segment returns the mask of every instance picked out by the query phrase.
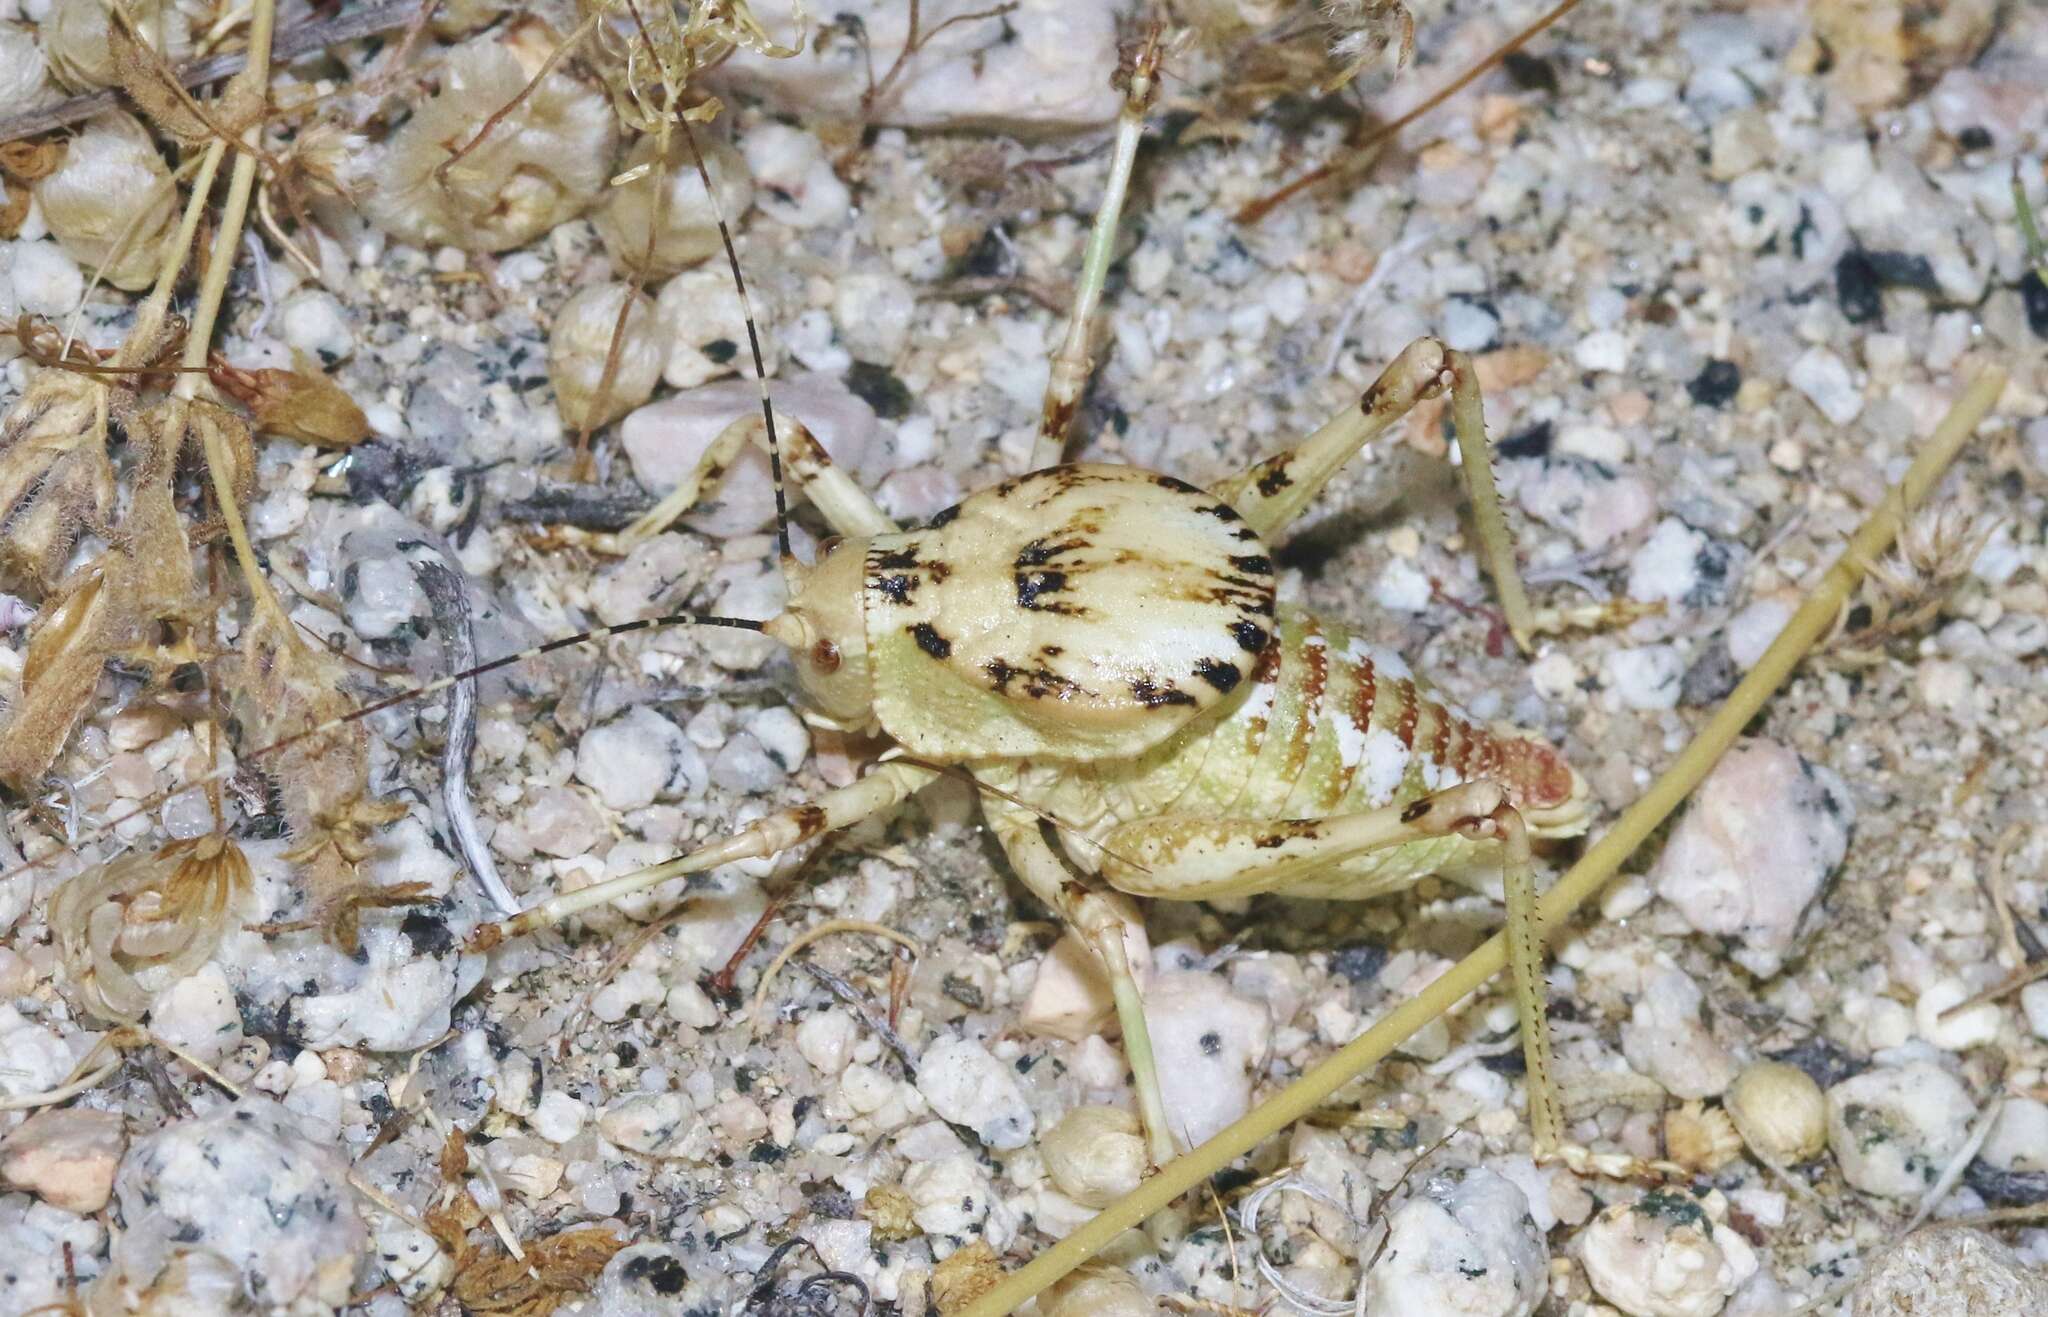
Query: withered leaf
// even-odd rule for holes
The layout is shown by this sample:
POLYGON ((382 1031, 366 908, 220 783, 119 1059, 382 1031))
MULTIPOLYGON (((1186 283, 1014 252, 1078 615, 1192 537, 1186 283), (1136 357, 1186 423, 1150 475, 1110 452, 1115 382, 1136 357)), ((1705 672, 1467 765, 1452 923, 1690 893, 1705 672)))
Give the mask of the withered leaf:
POLYGON ((244 371, 217 363, 213 374, 216 385, 250 409, 252 424, 259 431, 325 447, 349 448, 369 437, 371 431, 363 410, 306 354, 295 349, 293 370, 270 368, 244 371))
POLYGON ((114 20, 107 23, 110 59, 121 88, 143 114, 168 135, 187 145, 202 143, 214 135, 205 116, 161 54, 133 37, 124 21, 114 20))
POLYGON ((80 534, 102 526, 114 499, 114 473, 106 451, 107 423, 103 392, 91 381, 57 369, 38 372, 0 426, 0 546, 0 586, 40 597, 55 584, 80 534))
POLYGON ((39 616, 30 637, 22 671, 20 699, 0 732, 0 781, 24 792, 42 776, 89 705, 106 660, 136 641, 135 609, 128 590, 127 559, 117 550, 110 550, 76 576, 63 597, 39 616))

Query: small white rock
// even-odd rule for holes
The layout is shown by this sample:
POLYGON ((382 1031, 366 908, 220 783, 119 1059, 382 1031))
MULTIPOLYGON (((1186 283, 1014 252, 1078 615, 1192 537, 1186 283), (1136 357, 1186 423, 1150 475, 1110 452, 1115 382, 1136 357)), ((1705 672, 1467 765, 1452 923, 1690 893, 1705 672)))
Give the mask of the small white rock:
POLYGON ((1271 1046, 1272 1024, 1265 1005, 1238 997, 1219 976, 1192 970, 1159 975, 1145 989, 1145 1007, 1170 1134, 1189 1147, 1199 1144, 1248 1111, 1254 1077, 1263 1069, 1271 1046))
POLYGON ((1825 348, 1812 347, 1795 362, 1787 373, 1787 381, 1804 395, 1835 425, 1846 425, 1859 415, 1864 405, 1863 392, 1840 357, 1825 348))
POLYGON ((919 1060, 916 1088, 939 1117, 973 1130, 982 1143, 999 1151, 1022 1147, 1032 1139, 1036 1121, 1014 1070, 994 1057, 980 1042, 950 1035, 932 1044, 919 1060))
POLYGON ((1713 1037, 1702 1016, 1704 994, 1687 974, 1674 966, 1667 966, 1648 980, 1621 1032, 1622 1051, 1631 1069, 1656 1081, 1675 1097, 1701 1099, 1719 1095, 1737 1076, 1737 1063, 1713 1037))
POLYGON ((688 1099, 679 1092, 633 1094, 615 1100, 607 1106, 598 1121, 599 1132, 610 1142, 630 1151, 657 1156, 682 1138, 694 1123, 695 1117, 688 1099))
POLYGON ((1848 1182, 1860 1190, 1885 1197, 1912 1198, 1924 1194, 1965 1141, 1977 1110, 1962 1082, 1931 1061, 1915 1061, 1899 1066, 1881 1067, 1849 1078, 1828 1090, 1829 1143, 1848 1182))
POLYGON ((986 1175, 972 1154, 958 1153, 914 1164, 905 1173, 901 1186, 914 1203, 913 1219, 928 1233, 951 1236, 965 1236, 974 1233, 988 1213, 993 1191, 986 1175))
POLYGON ((1582 369, 1618 374, 1627 368, 1630 350, 1628 338, 1622 332, 1612 329, 1595 331, 1583 337, 1574 348, 1574 360, 1582 369))
POLYGON ((243 1042, 242 1022, 233 991, 219 965, 208 964, 192 975, 168 986, 159 996, 149 1018, 153 1033, 209 1062, 217 1061, 243 1042))
POLYGON ((1771 593, 1753 600, 1730 619, 1725 632, 1729 654, 1739 670, 1746 672, 1753 668, 1796 611, 1797 599, 1771 593))
POLYGON ((702 757, 676 724, 648 706, 636 706, 618 717, 586 732, 576 747, 575 778, 593 790, 608 808, 623 812, 643 808, 661 797, 681 794, 691 786, 690 772, 694 768, 701 782, 705 771, 702 757))
POLYGON ((1737 959, 1754 973, 1771 975, 1796 944, 1807 911, 1845 855, 1855 814, 1845 785, 1835 773, 1772 741, 1750 740, 1732 748, 1697 791, 1652 872, 1659 892, 1697 932, 1742 940, 1737 959))
POLYGON ((282 303, 280 320, 282 336, 288 345, 317 359, 323 364, 329 366, 352 355, 355 346, 353 334, 339 300, 325 290, 309 289, 294 293, 282 303))
POLYGON ((2006 1099, 1979 1154, 1984 1162, 2000 1170, 2017 1173, 2048 1173, 2048 1104, 2030 1097, 2012 1096, 2006 1099))
POLYGON ((2038 1039, 2048 1040, 2048 980, 2041 980, 2027 986, 2019 993, 2021 1008, 2027 1019, 2029 1031, 2038 1039))
POLYGON ((584 1102, 561 1090, 548 1090, 541 1097, 528 1121, 529 1127, 542 1138, 554 1144, 564 1144, 575 1138, 582 1130, 588 1118, 589 1108, 584 1102))
POLYGON ((1453 298, 1445 304, 1442 314, 1442 338, 1446 344, 1456 350, 1472 353, 1485 351, 1498 344, 1501 327, 1498 316, 1486 308, 1467 300, 1453 298))
POLYGON ((1522 1190, 1492 1170, 1479 1168, 1433 1176, 1417 1195, 1393 1212, 1380 1262, 1367 1274, 1365 1312, 1371 1317, 1406 1317, 1410 1314, 1458 1314, 1462 1317, 1529 1317, 1547 1292, 1548 1255, 1522 1190))
POLYGON ((845 1011, 835 1007, 814 1012, 806 1017, 797 1027, 795 1038, 798 1051, 811 1066, 827 1075, 836 1075, 846 1068, 858 1036, 853 1018, 845 1011))
POLYGON ((44 1092, 56 1087, 73 1068, 74 1058, 61 1037, 51 1028, 23 1017, 12 1005, 0 1004, 0 1094, 20 1096, 44 1092))
POLYGON ((17 242, 13 251, 12 278, 15 299, 20 311, 54 318, 67 316, 77 308, 84 294, 84 276, 77 263, 55 241, 17 242))
POLYGON ((1916 1026, 1920 1036, 1937 1047, 1950 1051, 1960 1051, 1994 1042, 1998 1036, 2002 1013, 1996 1002, 1985 1002, 1944 1015, 1973 995, 1961 979, 1954 976, 1945 976, 1922 991, 1915 1005, 1916 1026))
POLYGON ((1754 1251, 1742 1237, 1722 1224, 1727 1206, 1717 1191, 1700 1200, 1682 1188, 1656 1189, 1633 1204, 1616 1204, 1600 1214, 1581 1234, 1578 1242, 1587 1277, 1597 1293, 1629 1317, 1716 1317, 1732 1294, 1760 1267, 1754 1251))
POLYGON ((1653 644, 1609 651, 1602 659, 1602 681, 1626 707, 1658 711, 1675 708, 1681 695, 1686 662, 1675 646, 1664 644, 1653 644))
POLYGON ((846 218, 851 200, 846 184, 840 180, 816 135, 799 128, 769 120, 751 126, 739 143, 757 187, 756 201, 760 209, 779 221, 801 230, 846 218))

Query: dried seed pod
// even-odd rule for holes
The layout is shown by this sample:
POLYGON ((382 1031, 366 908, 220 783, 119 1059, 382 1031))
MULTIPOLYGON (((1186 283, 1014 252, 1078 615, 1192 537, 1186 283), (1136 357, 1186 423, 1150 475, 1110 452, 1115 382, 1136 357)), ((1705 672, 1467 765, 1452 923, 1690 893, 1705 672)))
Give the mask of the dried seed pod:
POLYGON ((98 387, 89 378, 54 368, 37 373, 0 425, 0 522, 7 530, 0 538, 0 587, 39 597, 55 586, 80 535, 103 525, 114 503, 115 477, 106 449, 107 430, 98 387))
POLYGON ((1157 1303, 1143 1291, 1130 1274, 1121 1268, 1105 1264, 1092 1264, 1080 1268, 1051 1287, 1048 1302, 1040 1309, 1045 1317, 1154 1317, 1159 1311, 1157 1303))
MULTIPOLYGON (((109 29, 113 21, 109 0, 57 0, 40 29, 49 63, 57 78, 72 90, 83 91, 116 85, 119 78, 109 29)), ((185 59, 193 52, 190 18, 174 0, 127 0, 126 13, 133 21, 131 29, 135 36, 173 62, 185 59)))
POLYGON ((1712 1173, 1736 1158, 1741 1152, 1742 1142, 1729 1116, 1721 1108, 1706 1108, 1698 1101, 1691 1101, 1665 1113, 1664 1124, 1665 1147, 1670 1159, 1689 1170, 1701 1173, 1712 1173))
POLYGON ((168 185, 169 173, 146 128, 126 112, 112 111, 95 117, 70 144, 62 165, 38 183, 35 190, 47 225, 69 255, 84 264, 99 267, 103 279, 129 292, 146 288, 156 276, 163 243, 172 234, 177 214, 177 189, 168 185))
POLYGON ((34 32, 19 23, 0 22, 0 104, 15 109, 30 109, 53 97, 56 91, 50 82, 47 60, 34 32))
POLYGON ((515 108, 493 123, 493 116, 520 96, 530 77, 518 58, 499 42, 485 38, 459 47, 448 56, 441 90, 390 138, 374 163, 363 209, 374 224, 404 241, 422 246, 451 245, 472 251, 496 252, 518 247, 580 213, 595 200, 609 175, 617 144, 613 110, 604 95, 559 70, 550 74, 515 108), (451 159, 489 123, 488 133, 460 159, 451 159))
POLYGON ((1059 1190, 1077 1203, 1093 1208, 1103 1207, 1137 1186, 1146 1166, 1145 1145, 1136 1119, 1129 1111, 1107 1106, 1083 1106, 1070 1111, 1040 1139, 1040 1150, 1050 1177, 1059 1190))
POLYGON ((616 282, 587 288, 572 296, 559 313, 549 340, 549 375, 556 391, 558 409, 565 425, 577 429, 601 427, 650 399, 667 358, 652 300, 616 282), (615 370, 608 386, 601 388, 623 298, 634 299, 626 318, 615 370))
POLYGON ((721 248, 717 224, 719 211, 734 226, 753 203, 753 180, 744 157, 730 145, 699 131, 695 138, 717 195, 718 211, 714 211, 683 133, 675 132, 664 155, 655 136, 641 137, 628 155, 622 174, 645 171, 612 189, 593 218, 608 251, 619 266, 648 278, 662 278, 705 260, 721 248), (659 207, 659 231, 649 236, 659 207), (668 195, 657 208, 663 187, 668 195))
POLYGON ((1825 1147, 1827 1136, 1827 1101, 1819 1085, 1801 1069, 1785 1063, 1766 1061, 1753 1064, 1741 1073, 1724 1096, 1725 1107, 1745 1142, 1760 1156, 1776 1165, 1789 1166, 1811 1159, 1825 1147))

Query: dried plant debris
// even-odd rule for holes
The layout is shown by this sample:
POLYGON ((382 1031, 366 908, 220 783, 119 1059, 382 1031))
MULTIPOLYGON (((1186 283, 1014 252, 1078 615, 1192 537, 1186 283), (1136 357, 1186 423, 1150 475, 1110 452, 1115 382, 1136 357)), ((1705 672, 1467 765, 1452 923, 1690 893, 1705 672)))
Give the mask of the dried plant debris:
POLYGON ((237 898, 251 887, 250 865, 236 841, 214 833, 192 839, 167 843, 153 853, 134 851, 72 877, 52 894, 46 915, 64 962, 69 986, 80 1005, 101 1020, 130 1023, 140 1020, 159 991, 208 962, 226 929, 226 919, 237 898))
MULTIPOLYGON (((1426 102, 1552 3, 1000 0, 573 0, 0 3, 0 121, 36 127, 0 150, 0 1137, 0 1311, 206 1311, 205 1293, 295 1311, 726 1312, 778 1317, 956 1311, 1148 1176, 1112 1004, 1078 944, 1013 880, 951 778, 794 865, 736 862, 478 953, 480 921, 633 871, 860 778, 885 746, 808 722, 775 646, 748 631, 647 627, 343 722, 370 700, 582 629, 686 612, 766 620, 786 602, 745 308, 761 338, 788 478, 832 467, 908 526, 1024 470, 1116 147, 1118 61, 1162 18, 1165 59, 1107 270, 1072 452, 1210 486, 1346 412, 1419 334, 1472 355, 1524 568, 1547 602, 1633 620, 1507 652, 1448 467, 1441 400, 1330 483, 1312 525, 1271 548, 1281 600, 1358 623, 1385 660, 1433 674, 1477 722, 1523 726, 1558 744, 1611 818, 1777 635, 1795 602, 1977 368, 2001 362, 2012 380, 1976 447, 1687 818, 1685 883, 1668 847, 1563 934, 1549 998, 1575 1153, 1535 1164, 1506 989, 1487 989, 1211 1186, 1038 1301, 1048 1315, 1264 1311, 1288 1294, 1346 1310, 1590 1308, 1762 1312, 1810 1305, 1913 1215, 2035 1210, 2048 1192, 2048 983, 2040 980, 2048 655, 2048 304, 2025 226, 2048 201, 2048 9, 2010 3, 1582 6, 1365 156, 1355 145, 1426 102), (1755 824, 1822 838, 1787 908, 1783 867, 1750 862, 1755 824), (700 469, 717 494, 656 534, 636 522, 700 469), (278 18, 268 95, 233 75, 263 14, 278 18), (887 957, 844 927, 887 928, 923 950, 887 957), (1255 227, 1231 217, 1326 165, 1255 227), (714 197, 748 285, 744 304, 723 261, 714 197)), ((1487 874, 1451 874, 1374 901, 1144 902, 1154 1044, 1174 1057, 1168 1124, 1219 1129, 1421 991, 1500 922, 1487 874)), ((792 552, 812 562, 826 524, 792 478, 792 552)), ((1986 1222, 2037 1272, 2047 1252, 2032 1223, 1986 1222)), ((1387 765, 1389 746, 1337 738, 1303 752, 1387 765)))
POLYGON ((601 1227, 572 1228, 540 1238, 521 1241, 515 1258, 497 1238, 478 1239, 488 1215, 464 1187, 470 1156, 466 1136, 458 1129, 450 1131, 439 1159, 444 1192, 423 1217, 429 1234, 453 1266, 448 1292, 464 1312, 495 1317, 546 1317, 566 1302, 584 1297, 612 1257, 631 1242, 601 1227))

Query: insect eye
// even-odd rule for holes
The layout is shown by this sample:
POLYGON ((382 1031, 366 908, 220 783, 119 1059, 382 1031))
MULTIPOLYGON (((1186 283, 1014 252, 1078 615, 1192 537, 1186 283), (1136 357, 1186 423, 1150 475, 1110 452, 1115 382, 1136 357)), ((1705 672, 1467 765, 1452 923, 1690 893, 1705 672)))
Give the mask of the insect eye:
POLYGON ((839 535, 829 535, 819 541, 816 552, 816 557, 820 560, 831 555, 840 545, 844 537, 839 535))
POLYGON ((821 639, 814 645, 811 655, 813 666, 822 673, 828 674, 837 670, 841 662, 840 652, 835 644, 828 639, 821 639))

